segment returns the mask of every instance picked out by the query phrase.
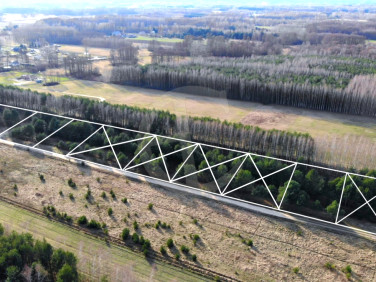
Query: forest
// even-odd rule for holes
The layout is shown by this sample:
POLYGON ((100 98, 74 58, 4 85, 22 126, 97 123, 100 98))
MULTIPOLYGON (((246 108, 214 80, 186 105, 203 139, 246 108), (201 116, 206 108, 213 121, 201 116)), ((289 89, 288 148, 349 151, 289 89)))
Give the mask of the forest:
MULTIPOLYGON (((13 87, 0 86, 0 103, 10 105, 59 114, 75 118, 80 118, 147 132, 170 136, 175 136, 194 141, 257 153, 268 154, 294 160, 301 159, 309 162, 314 150, 314 141, 308 134, 294 133, 276 130, 264 130, 257 127, 247 126, 237 123, 222 122, 211 118, 200 118, 175 115, 165 111, 150 110, 122 105, 113 105, 83 98, 72 97, 68 96, 58 97, 48 94, 42 94, 13 87)), ((43 131, 38 133, 47 133, 43 131)))
POLYGON ((59 249, 52 248, 52 245, 45 241, 35 240, 31 234, 27 233, 20 234, 15 232, 8 234, 4 234, 4 228, 0 223, 0 280, 5 281, 78 281, 77 263, 77 259, 73 253, 59 249))
MULTIPOLYGON (((189 92, 189 86, 197 86, 226 93, 221 98, 289 106, 324 111, 374 117, 376 112, 375 73, 376 44, 374 44, 376 25, 374 8, 366 6, 347 7, 338 12, 336 7, 313 7, 281 8, 277 10, 273 7, 224 7, 217 9, 186 8, 146 10, 119 10, 119 14, 107 15, 102 13, 91 17, 52 17, 18 27, 9 27, 7 31, 22 46, 41 48, 45 63, 36 62, 28 67, 33 71, 63 67, 66 75, 81 79, 104 80, 101 70, 93 66, 93 59, 90 54, 60 54, 52 44, 71 44, 84 46, 110 49, 108 61, 111 65, 111 75, 105 74, 107 82, 165 90, 184 89, 189 92), (152 63, 140 64, 139 53, 146 48, 150 54, 152 63), (150 39, 141 43, 136 36, 143 36, 150 39), (165 38, 180 39, 176 42, 164 41, 165 38)), ((26 60, 21 49, 19 59, 24 65, 30 65, 26 60)), ((211 91, 204 92, 196 95, 210 95, 211 91)))
MULTIPOLYGON (((9 134, 1 137, 11 141, 55 152, 59 150, 63 155, 69 153, 76 159, 90 161, 121 169, 126 168, 132 172, 168 181, 173 178, 175 182, 214 193, 222 193, 233 198, 274 207, 282 203, 282 209, 334 222, 338 215, 340 220, 365 203, 364 199, 371 200, 376 196, 376 174, 375 170, 362 169, 360 173, 371 178, 362 177, 350 174, 310 167, 300 164, 295 167, 293 163, 259 156, 249 156, 237 151, 211 147, 203 144, 199 148, 187 142, 161 137, 153 138, 146 134, 109 127, 102 129, 97 125, 78 121, 74 121, 68 124, 66 119, 41 114, 37 114, 28 120, 12 129, 9 134), (45 138, 63 126, 63 128, 44 142, 45 138), (80 145, 89 135, 91 137, 80 145), (113 151, 108 145, 113 145, 113 151), (263 175, 265 182, 261 181, 263 175)), ((11 126, 24 117, 21 110, 3 109, 1 123, 7 126, 11 126)), ((356 218, 375 222, 373 211, 366 206, 354 214, 356 218)), ((375 208, 376 200, 370 203, 375 208)))
MULTIPOLYGON (((144 66, 122 66, 113 68, 111 79, 113 83, 124 84, 166 90, 175 90, 185 86, 198 86, 219 91, 226 91, 223 98, 289 106, 325 111, 368 116, 376 116, 376 92, 374 76, 376 72, 376 66, 373 60, 364 58, 357 58, 306 56, 290 56, 276 56, 254 57, 248 59, 224 58, 201 58, 193 59, 187 62, 169 62, 144 66)), ((202 95, 209 95, 204 92, 202 95)))

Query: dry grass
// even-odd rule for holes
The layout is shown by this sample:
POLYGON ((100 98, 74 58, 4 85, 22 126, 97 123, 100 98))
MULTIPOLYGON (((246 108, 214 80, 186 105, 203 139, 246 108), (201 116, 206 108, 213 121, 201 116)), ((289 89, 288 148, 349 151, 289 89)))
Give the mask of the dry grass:
MULTIPOLYGON (((74 45, 63 45, 59 48, 63 52, 71 53, 84 54, 85 50, 85 48, 84 46, 74 45)), ((93 56, 106 56, 106 57, 110 56, 110 49, 106 48, 101 48, 87 47, 88 53, 92 55, 93 56)))
POLYGON ((179 252, 183 260, 190 260, 190 255, 186 256, 178 249, 183 244, 190 247, 190 254, 196 254, 200 265, 238 278, 245 281, 264 280, 283 280, 334 281, 345 280, 345 275, 339 270, 348 264, 353 268, 355 278, 365 281, 374 281, 376 267, 374 241, 351 235, 335 234, 317 227, 296 224, 288 221, 270 218, 184 193, 129 180, 124 177, 112 175, 88 168, 18 150, 4 145, 0 145, 0 169, 4 170, 0 179, 1 195, 14 199, 22 203, 41 209, 43 205, 54 205, 59 211, 66 212, 75 217, 82 215, 107 223, 111 235, 118 236, 123 228, 128 227, 133 231, 132 222, 137 221, 140 227, 139 233, 145 237, 151 239, 152 247, 157 250, 166 242, 168 238, 172 238, 178 247, 168 251, 169 257, 179 252), (159 220, 170 225, 171 229, 154 229, 154 224, 159 220), (94 198, 89 202, 83 198, 89 186, 94 198), (77 184, 77 189, 71 189, 66 182, 71 176, 77 184), (242 238, 254 240, 254 247, 250 248, 242 242, 242 238), (324 265, 329 261, 336 265, 336 271, 327 270, 324 265), (195 246, 189 234, 198 234, 201 238, 195 246), (43 174, 47 182, 41 183, 37 173, 43 174), (110 207, 114 210, 114 215, 109 217, 106 210, 110 207), (13 184, 18 186, 17 198, 13 194, 13 184), (111 188, 116 193, 116 199, 112 199, 109 194, 111 188), (103 200, 100 196, 104 190, 109 197, 103 200), (292 272, 293 267, 299 267, 299 275, 292 272), (75 200, 71 201, 68 197, 68 193, 73 193, 75 200), (120 201, 125 196, 130 202, 125 204, 120 201), (147 207, 149 203, 155 204, 150 212, 147 207), (302 236, 297 235, 297 230, 302 230, 302 236), (194 218, 198 220, 198 224, 193 223, 194 218), (65 196, 59 195, 60 189, 65 196))
MULTIPOLYGON (((167 110, 177 115, 198 116, 205 116, 257 126, 266 129, 276 129, 308 133, 316 139, 317 158, 330 165, 339 165, 345 167, 351 166, 360 168, 367 167, 376 169, 376 164, 373 160, 376 156, 376 124, 373 118, 362 117, 316 111, 271 105, 267 106, 255 103, 222 99, 172 92, 117 85, 94 81, 68 79, 57 86, 47 87, 34 83, 29 83, 18 86, 51 93, 55 95, 79 94, 102 97, 108 102, 115 104, 123 104, 145 108, 167 110)), ((14 79, 20 73, 0 73, 0 83, 9 84, 16 83, 14 79)), ((97 66, 107 73, 102 80, 108 80, 111 66, 105 61, 100 61, 97 66)))
POLYGON ((62 248, 75 253, 78 258, 78 267, 79 271, 82 276, 82 281, 99 281, 102 277, 106 276, 112 281, 123 281, 125 276, 129 282, 138 281, 150 281, 151 276, 154 281, 173 281, 174 279, 185 280, 205 281, 202 278, 187 271, 183 271, 157 261, 147 261, 142 254, 135 253, 128 249, 108 244, 102 241, 78 232, 64 225, 53 222, 44 217, 37 216, 29 212, 0 201, 0 222, 5 227, 7 232, 15 231, 18 232, 28 232, 32 234, 35 239, 41 240, 45 239, 56 248, 62 248))

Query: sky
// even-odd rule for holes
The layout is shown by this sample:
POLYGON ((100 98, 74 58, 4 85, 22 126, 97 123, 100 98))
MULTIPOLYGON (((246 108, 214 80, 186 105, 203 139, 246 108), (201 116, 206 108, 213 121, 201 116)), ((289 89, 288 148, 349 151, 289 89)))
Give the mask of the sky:
POLYGON ((0 8, 12 7, 25 8, 31 7, 36 8, 67 8, 71 9, 78 8, 92 8, 105 7, 109 8, 114 7, 125 7, 132 8, 152 6, 177 6, 186 5, 203 6, 203 1, 205 6, 222 5, 247 6, 278 5, 290 5, 311 6, 334 5, 359 5, 363 4, 367 5, 376 4, 376 0, 308 0, 304 1, 300 0, 266 0, 262 1, 248 0, 238 0, 234 1, 224 0, 192 0, 185 2, 166 0, 147 0, 143 1, 125 0, 48 0, 22 0, 10 1, 0 0, 1 3, 0 8))

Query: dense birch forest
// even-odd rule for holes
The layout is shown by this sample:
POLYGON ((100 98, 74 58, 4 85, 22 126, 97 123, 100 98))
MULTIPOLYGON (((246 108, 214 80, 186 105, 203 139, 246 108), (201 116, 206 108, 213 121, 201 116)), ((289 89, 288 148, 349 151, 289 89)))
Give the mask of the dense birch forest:
POLYGON ((113 68, 111 81, 115 83, 139 86, 165 90, 172 90, 186 86, 198 86, 219 91, 225 91, 226 95, 222 98, 256 102, 267 104, 275 104, 341 113, 369 116, 376 116, 376 94, 375 81, 376 65, 373 60, 364 58, 346 58, 340 57, 326 58, 307 56, 269 56, 244 59, 216 58, 201 58, 193 59, 188 62, 178 62, 156 64, 145 66, 122 66, 113 68))

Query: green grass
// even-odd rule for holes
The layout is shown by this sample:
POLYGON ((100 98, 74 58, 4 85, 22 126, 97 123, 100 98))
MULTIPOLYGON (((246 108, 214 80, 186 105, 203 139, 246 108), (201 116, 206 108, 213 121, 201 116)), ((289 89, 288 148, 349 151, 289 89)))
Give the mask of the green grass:
POLYGON ((126 275, 122 272, 131 269, 133 275, 137 281, 149 281, 152 271, 153 280, 162 281, 207 281, 207 279, 181 269, 173 267, 162 262, 151 262, 146 260, 143 255, 124 248, 113 245, 107 244, 103 241, 94 238, 81 233, 61 224, 49 221, 47 218, 42 217, 0 201, 0 222, 5 227, 7 232, 13 230, 19 232, 29 232, 37 239, 41 239, 46 238, 47 241, 57 248, 61 247, 76 254, 79 261, 78 266, 81 273, 90 277, 90 280, 97 280, 104 275, 108 275, 110 281, 115 280, 116 273, 126 275), (154 263, 156 267, 153 267, 154 263))

